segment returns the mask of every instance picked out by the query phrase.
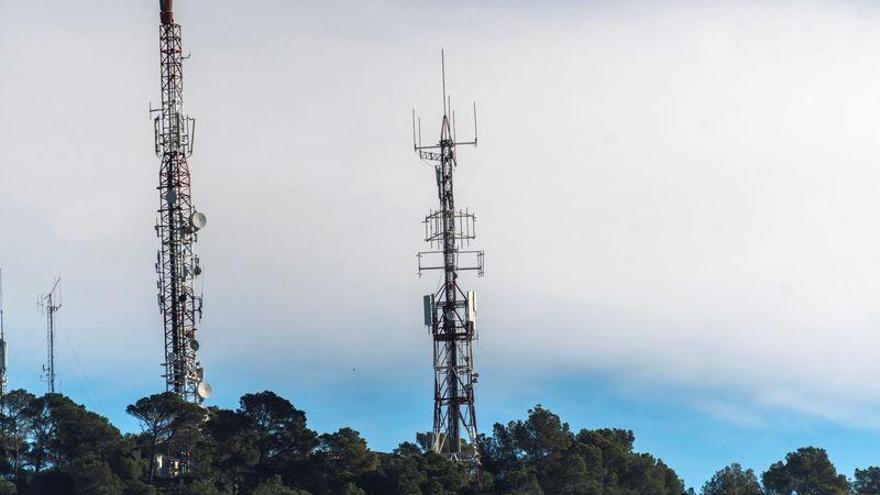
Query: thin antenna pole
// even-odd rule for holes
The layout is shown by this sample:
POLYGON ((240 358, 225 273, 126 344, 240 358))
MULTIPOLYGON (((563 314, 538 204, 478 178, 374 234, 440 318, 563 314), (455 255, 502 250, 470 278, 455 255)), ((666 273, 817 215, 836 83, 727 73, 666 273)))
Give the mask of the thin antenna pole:
POLYGON ((3 341, 5 338, 4 319, 3 298, 3 277, 2 268, 0 268, 0 341, 3 341))
MULTIPOLYGON (((0 269, 0 411, 3 407, 7 388, 7 354, 5 336, 5 332, 3 296, 3 272, 1 267, 0 269)), ((5 434, 5 429, 3 433, 5 434)))
POLYGON ((476 108, 476 104, 477 103, 473 102, 473 107, 474 129, 474 145, 476 146, 478 141, 477 126, 476 108))
POLYGON ((457 136, 456 129, 456 125, 455 112, 453 108, 452 113, 452 137, 453 141, 457 141, 456 136, 457 136))
POLYGON ((412 112, 412 124, 413 144, 414 150, 417 149, 416 134, 416 121, 415 110, 413 107, 412 112))
POLYGON ((447 101, 446 90, 445 64, 445 50, 441 49, 441 62, 442 82, 443 102, 444 118, 448 113, 447 101))

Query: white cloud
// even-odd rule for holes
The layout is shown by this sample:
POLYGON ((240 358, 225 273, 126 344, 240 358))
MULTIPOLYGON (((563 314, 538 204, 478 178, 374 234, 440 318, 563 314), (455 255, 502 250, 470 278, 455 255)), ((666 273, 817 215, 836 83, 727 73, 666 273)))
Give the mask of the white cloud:
MULTIPOLYGON (((482 146, 476 151, 462 150, 457 183, 460 205, 473 207, 479 216, 479 246, 487 249, 487 278, 473 283, 481 296, 479 361, 491 369, 538 375, 596 369, 621 379, 695 390, 694 406, 740 423, 757 424, 749 406, 797 410, 850 424, 877 425, 869 411, 880 397, 875 347, 880 321, 880 166, 880 68, 873 47, 880 45, 877 10, 839 6, 582 7, 571 2, 537 16, 526 4, 465 9, 452 22, 439 23, 433 6, 389 3, 318 6, 269 1, 245 10, 230 2, 188 2, 178 15, 192 57, 186 72, 187 109, 200 120, 193 166, 196 202, 210 217, 199 248, 205 266, 207 299, 203 357, 216 377, 272 363, 269 373, 309 380, 331 379, 354 363, 379 375, 393 367, 422 365, 431 351, 420 325, 419 295, 434 283, 414 277, 420 215, 434 204, 432 175, 410 153, 409 108, 419 107, 428 136, 438 110, 438 47, 447 48, 451 93, 461 109, 478 100, 482 146), (735 389, 747 404, 713 403, 712 390, 735 389)), ((153 2, 132 9, 97 0, 92 10, 56 2, 0 5, 0 53, 16 76, 0 79, 1 131, 7 138, 0 154, 5 179, 0 183, 0 262, 18 282, 8 298, 11 314, 28 312, 35 294, 59 271, 71 288, 66 318, 90 367, 105 367, 108 346, 117 345, 130 373, 155 373, 161 350, 152 289, 154 174, 147 103, 159 93, 153 2)))

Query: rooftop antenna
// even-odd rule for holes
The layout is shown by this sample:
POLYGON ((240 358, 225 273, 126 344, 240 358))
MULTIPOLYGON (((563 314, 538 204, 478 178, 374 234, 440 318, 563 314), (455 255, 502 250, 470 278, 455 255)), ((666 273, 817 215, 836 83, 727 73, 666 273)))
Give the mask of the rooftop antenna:
POLYGON ((55 366, 55 348, 56 312, 62 308, 59 288, 60 278, 56 277, 53 285, 50 291, 40 299, 41 306, 45 312, 47 319, 47 359, 46 363, 43 367, 44 378, 47 384, 47 394, 55 394, 56 373, 55 366))
POLYGON ((159 0, 160 14, 161 108, 151 109, 154 119, 155 152, 161 160, 158 189, 160 202, 155 230, 160 242, 156 260, 158 305, 163 318, 165 347, 163 367, 166 390, 175 393, 188 402, 202 404, 212 393, 211 386, 204 380, 204 371, 197 357, 200 344, 197 338, 197 326, 201 320, 203 295, 195 287, 196 280, 202 272, 199 257, 193 252, 199 233, 206 225, 207 217, 193 206, 191 191, 191 178, 188 160, 193 151, 195 128, 195 120, 184 112, 183 78, 183 59, 181 26, 174 21, 173 0, 159 0))
POLYGON ((474 390, 479 375, 474 372, 472 344, 477 337, 475 329, 475 292, 463 290, 458 281, 460 272, 476 271, 478 276, 483 276, 484 252, 480 250, 463 250, 475 237, 475 215, 468 210, 456 209, 454 200, 453 173, 457 166, 456 147, 462 145, 477 146, 476 127, 476 108, 474 104, 474 138, 469 141, 457 141, 450 120, 451 102, 446 92, 446 76, 445 53, 441 51, 441 66, 443 101, 443 114, 438 142, 426 145, 421 143, 420 120, 413 109, 413 124, 414 148, 420 159, 434 168, 440 209, 431 211, 424 219, 426 241, 433 250, 419 252, 417 256, 419 277, 426 271, 435 270, 442 272, 442 279, 438 291, 424 296, 424 323, 430 330, 434 345, 434 408, 431 450, 466 464, 478 489, 482 484, 482 469, 477 443, 477 429, 474 390), (415 128, 417 122, 419 126, 418 134, 415 128))

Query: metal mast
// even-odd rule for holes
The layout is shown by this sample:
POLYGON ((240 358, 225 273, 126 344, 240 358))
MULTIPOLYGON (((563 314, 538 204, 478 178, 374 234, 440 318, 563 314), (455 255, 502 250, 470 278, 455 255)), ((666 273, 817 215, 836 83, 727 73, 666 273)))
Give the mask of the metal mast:
POLYGON ((2 407, 7 390, 7 346, 5 338, 4 313, 3 299, 2 268, 0 268, 0 407, 2 407))
POLYGON ((55 314, 62 306, 60 302, 60 297, 56 298, 55 293, 58 288, 60 282, 60 278, 56 277, 53 287, 47 294, 41 298, 41 304, 46 313, 47 319, 47 361, 43 368, 45 379, 47 383, 47 393, 51 394, 55 394, 55 381, 56 377, 55 366, 55 314))
POLYGON ((195 120, 185 114, 183 95, 183 61, 181 27, 174 21, 173 0, 160 0, 160 20, 161 108, 153 109, 155 133, 155 151, 161 162, 159 185, 160 204, 156 232, 160 240, 156 266, 158 277, 158 303, 163 316, 165 345, 164 377, 166 381, 166 390, 174 392, 187 401, 199 404, 210 396, 211 388, 204 380, 204 372, 197 358, 198 345, 196 326, 202 315, 202 295, 194 287, 196 277, 201 273, 198 256, 192 251, 198 231, 206 225, 206 216, 194 208, 191 195, 191 180, 188 159, 193 151, 195 120))
POLYGON ((478 376, 474 371, 472 345, 475 338, 475 296, 473 291, 464 292, 458 282, 459 272, 475 269, 480 277, 483 273, 483 251, 461 250, 462 244, 467 245, 475 236, 475 215, 467 210, 456 210, 454 198, 453 174, 457 165, 455 152, 458 145, 477 145, 475 106, 474 111, 474 138, 470 141, 456 141, 454 110, 450 110, 451 102, 446 93, 445 70, 445 57, 441 54, 443 109, 439 142, 428 145, 421 144, 421 125, 413 110, 413 133, 414 149, 423 161, 434 167, 440 207, 425 217, 425 240, 435 250, 418 253, 419 276, 426 270, 441 270, 443 275, 438 292, 424 296, 425 325, 430 328, 434 344, 434 404, 432 450, 468 464, 479 485, 481 477, 480 458, 477 449, 477 430, 474 395, 474 389, 478 376), (467 441, 469 445, 462 445, 462 439, 467 441))

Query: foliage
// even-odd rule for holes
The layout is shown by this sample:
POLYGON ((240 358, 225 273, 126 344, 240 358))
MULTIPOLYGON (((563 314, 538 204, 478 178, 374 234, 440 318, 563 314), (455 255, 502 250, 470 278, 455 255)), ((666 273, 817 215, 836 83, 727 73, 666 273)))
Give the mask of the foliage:
POLYGON ((486 469, 493 476, 495 494, 558 494, 611 495, 624 494, 681 495, 684 491, 683 483, 673 471, 660 461, 647 454, 640 454, 633 451, 634 436, 632 432, 621 430, 582 430, 576 434, 554 414, 540 406, 530 410, 527 420, 510 422, 507 426, 495 424, 492 438, 482 438, 480 443, 486 469))
MULTIPOLYGON (((6 394, 0 412, 0 495, 615 495, 695 495, 664 462, 648 454, 634 451, 634 433, 619 429, 573 430, 560 417, 538 404, 525 419, 495 425, 490 436, 481 436, 476 444, 483 464, 481 491, 465 464, 451 461, 446 454, 431 452, 431 434, 419 433, 389 453, 373 452, 358 431, 347 427, 321 435, 308 428, 306 413, 271 391, 243 395, 236 409, 204 408, 185 402, 170 392, 146 397, 129 406, 126 411, 140 423, 141 433, 124 435, 105 419, 57 393, 38 397, 19 389, 6 394)), ((783 461, 774 463, 759 479, 753 471, 734 464, 721 469, 702 488, 701 495, 880 495, 880 467, 857 468, 852 483, 838 473, 824 450, 809 446, 788 454, 783 461)), ((464 452, 472 452, 475 446, 463 443, 464 452)))
POLYGON ((764 487, 769 495, 812 495, 847 495, 849 491, 849 484, 845 475, 838 475, 836 469, 829 459, 825 450, 813 447, 805 447, 791 453, 787 454, 785 461, 775 462, 762 476, 764 487))
POLYGON ((851 491, 853 495, 880 495, 880 468, 873 466, 865 469, 856 469, 854 475, 851 491))
POLYGON ((253 491, 252 495, 309 495, 308 492, 287 487, 282 482, 280 476, 276 476, 271 479, 259 484, 253 491))
POLYGON ((754 472, 750 469, 745 470, 738 464, 734 463, 717 472, 702 488, 702 495, 762 495, 762 488, 754 472))
POLYGON ((184 450, 184 446, 196 442, 199 432, 200 424, 204 418, 204 413, 200 407, 185 402, 177 394, 166 392, 141 399, 134 404, 127 407, 126 412, 136 418, 140 423, 143 433, 139 439, 139 443, 148 457, 147 480, 152 481, 155 475, 157 456, 171 458, 184 450))

